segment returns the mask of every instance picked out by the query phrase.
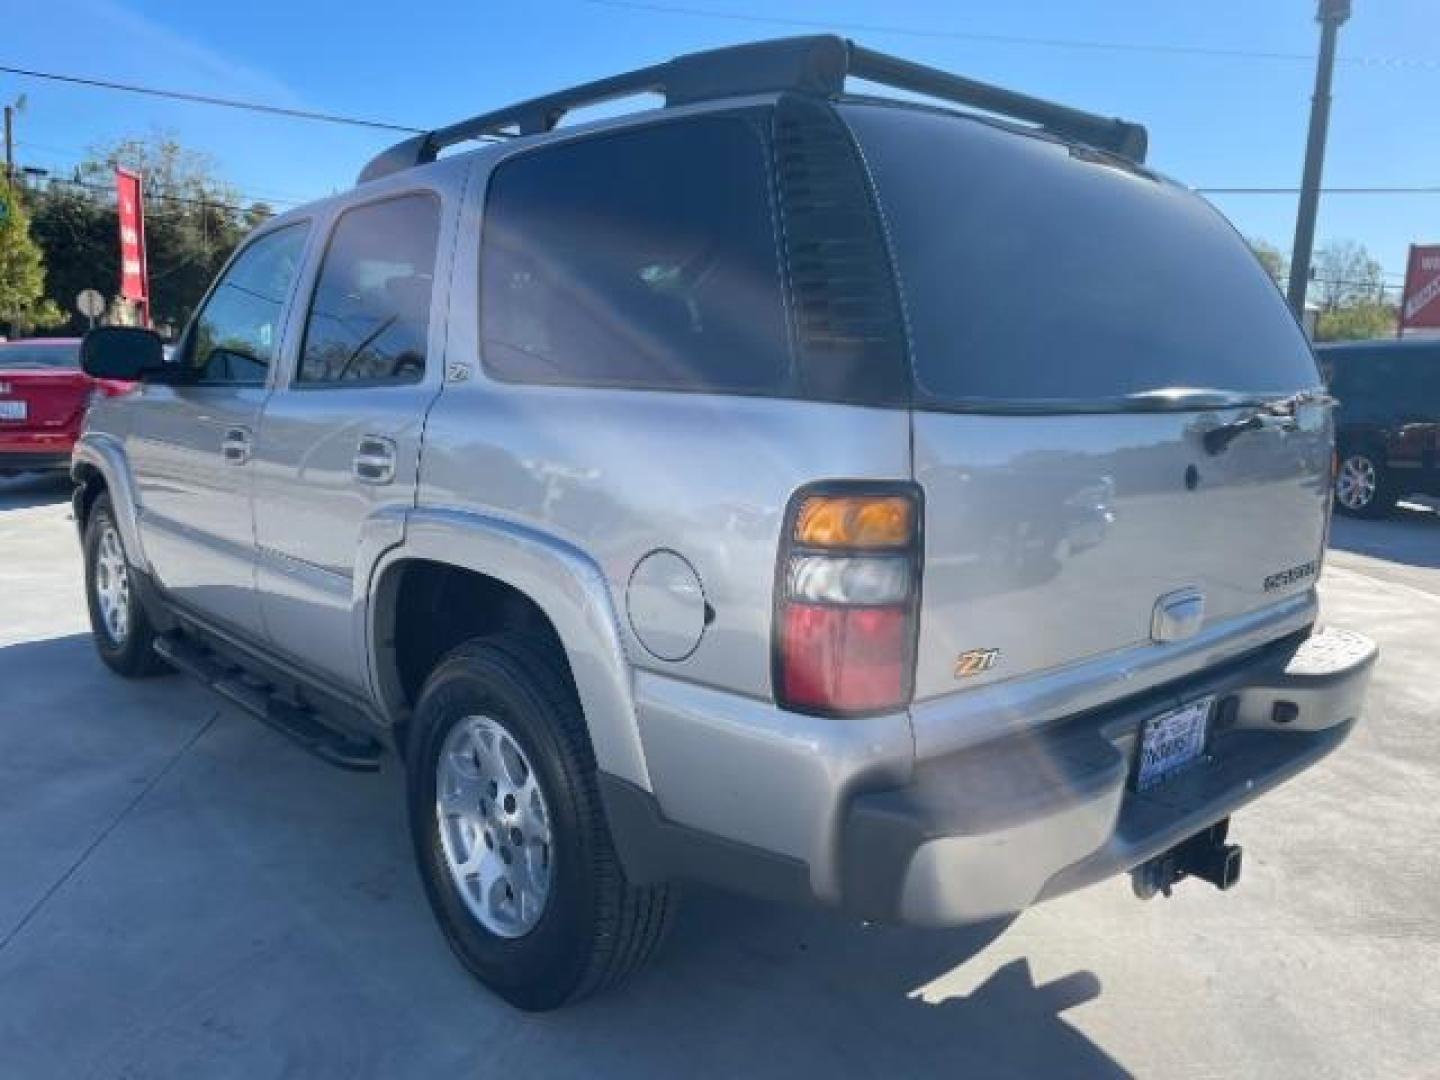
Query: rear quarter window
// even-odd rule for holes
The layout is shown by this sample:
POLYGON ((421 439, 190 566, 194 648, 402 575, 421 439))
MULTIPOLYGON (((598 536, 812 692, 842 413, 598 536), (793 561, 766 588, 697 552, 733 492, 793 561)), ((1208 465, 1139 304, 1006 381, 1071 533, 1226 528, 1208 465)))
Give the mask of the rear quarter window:
POLYGON ((506 382, 783 394, 793 378, 769 179, 765 114, 758 112, 688 118, 546 146, 500 163, 489 181, 482 233, 481 334, 486 372, 506 382))

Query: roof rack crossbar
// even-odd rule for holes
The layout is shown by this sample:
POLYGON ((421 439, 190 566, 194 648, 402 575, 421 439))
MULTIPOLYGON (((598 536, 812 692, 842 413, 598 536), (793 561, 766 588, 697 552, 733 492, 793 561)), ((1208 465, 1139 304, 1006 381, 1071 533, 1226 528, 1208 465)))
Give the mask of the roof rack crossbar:
POLYGON ((1057 135, 1070 138, 1143 164, 1147 152, 1148 137, 1144 125, 1115 118, 1109 118, 929 67, 853 44, 850 48, 849 76, 971 107, 994 114, 1035 124, 1057 135))
POLYGON ((361 183, 434 160, 442 150, 465 141, 514 134, 527 135, 549 132, 572 110, 647 93, 663 95, 667 106, 753 94, 790 91, 835 98, 843 94, 847 76, 968 106, 1037 125, 1057 135, 1143 162, 1148 138, 1143 125, 1099 116, 870 50, 832 34, 771 40, 696 53, 525 101, 416 136, 388 148, 369 162, 359 177, 361 183))

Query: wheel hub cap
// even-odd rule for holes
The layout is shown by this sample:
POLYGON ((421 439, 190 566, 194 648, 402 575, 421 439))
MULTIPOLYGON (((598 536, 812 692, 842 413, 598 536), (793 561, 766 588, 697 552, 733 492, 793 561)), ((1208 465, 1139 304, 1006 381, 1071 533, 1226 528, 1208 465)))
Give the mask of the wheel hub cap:
POLYGON ((453 883, 474 917, 490 932, 506 938, 519 938, 535 927, 545 908, 553 875, 549 809, 530 760, 504 726, 489 717, 473 716, 460 720, 447 735, 437 766, 436 815, 442 849, 453 883))
POLYGON ((106 632, 114 645, 123 645, 128 635, 130 620, 130 585, 128 567, 117 531, 108 521, 102 528, 97 550, 95 572, 95 592, 106 632))
POLYGON ((1342 505, 1349 509, 1362 509, 1373 500, 1377 486, 1376 472, 1373 464, 1367 457, 1356 455, 1344 459, 1337 480, 1337 497, 1342 505))

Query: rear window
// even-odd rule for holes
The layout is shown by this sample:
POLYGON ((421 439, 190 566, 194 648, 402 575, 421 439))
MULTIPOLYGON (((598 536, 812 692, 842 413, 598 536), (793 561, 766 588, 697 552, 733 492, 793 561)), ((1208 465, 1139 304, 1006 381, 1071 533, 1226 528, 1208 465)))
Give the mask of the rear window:
POLYGON ((0 344, 0 368, 23 369, 79 369, 79 345, 75 343, 41 344, 16 343, 12 344, 0 344))
POLYGON ((1440 356, 1433 352, 1408 347, 1382 348, 1370 349, 1320 350, 1321 367, 1332 367, 1330 389, 1341 402, 1342 411, 1350 418, 1390 413, 1402 409, 1415 414, 1440 414, 1440 356))
POLYGON ((523 154, 498 166, 490 182, 483 228, 481 318, 485 369, 502 380, 530 383, 772 393, 789 386, 792 374, 767 162, 768 147, 763 113, 709 116, 584 138, 523 154))
POLYGON ((1217 389, 1250 394, 1290 393, 1319 383, 1307 341, 1275 287, 1228 222, 1198 197, 1082 151, 937 112, 857 103, 841 107, 870 164, 889 228, 910 324, 918 403, 984 406, 988 403, 1097 403, 1165 388, 1217 389))

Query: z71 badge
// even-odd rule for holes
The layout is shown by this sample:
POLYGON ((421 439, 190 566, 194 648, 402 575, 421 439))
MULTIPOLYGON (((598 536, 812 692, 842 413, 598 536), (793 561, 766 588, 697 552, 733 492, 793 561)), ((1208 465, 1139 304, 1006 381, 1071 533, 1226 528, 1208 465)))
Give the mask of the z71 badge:
POLYGON ((995 648, 968 650, 957 657, 954 668, 954 675, 956 679, 972 677, 991 670, 999 660, 1001 649, 995 648))
POLYGON ((1284 588, 1304 580, 1315 577, 1318 571, 1318 562, 1313 560, 1304 564, 1272 574, 1265 578, 1263 582, 1264 591, 1269 592, 1284 588))

